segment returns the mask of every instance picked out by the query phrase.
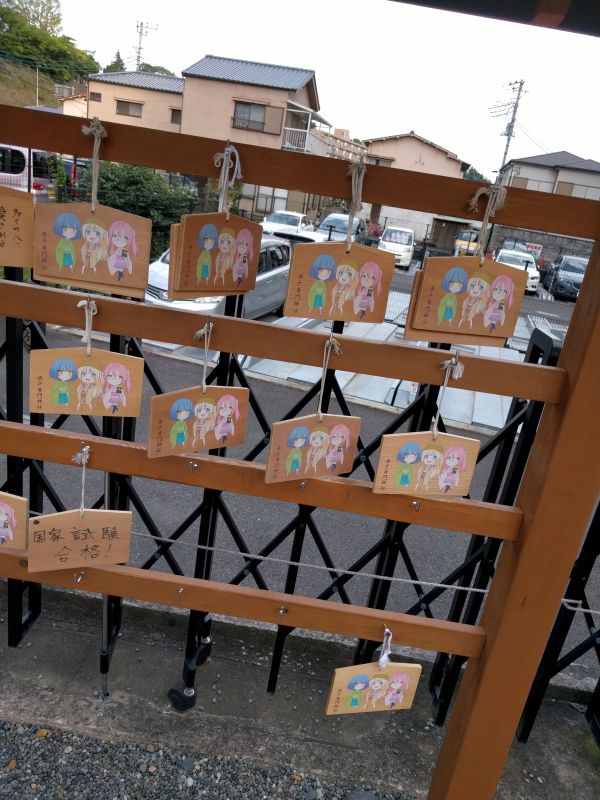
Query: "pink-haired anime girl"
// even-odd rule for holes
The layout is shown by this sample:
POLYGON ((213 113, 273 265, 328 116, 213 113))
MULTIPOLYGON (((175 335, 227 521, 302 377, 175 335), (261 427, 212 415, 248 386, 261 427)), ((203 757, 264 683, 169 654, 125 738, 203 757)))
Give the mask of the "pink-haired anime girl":
POLYGON ((235 232, 232 228, 226 227, 221 230, 218 239, 218 252, 215 263, 215 274, 214 285, 221 279, 223 284, 225 283, 225 277, 227 272, 232 270, 236 254, 236 239, 235 232))
POLYGON ((385 705, 390 708, 394 708, 398 703, 398 705, 402 703, 404 696, 404 692, 408 690, 410 683, 408 674, 400 672, 402 673, 396 673, 389 678, 389 686, 384 698, 385 705))
POLYGON ((452 445, 444 452, 443 459, 443 464, 438 481, 440 490, 444 490, 444 493, 448 493, 453 486, 457 486, 459 482, 460 476, 466 468, 466 464, 467 454, 465 448, 459 445, 452 445))
POLYGON ((126 405, 126 395, 124 390, 131 391, 131 383, 129 369, 122 364, 117 362, 112 362, 104 368, 103 379, 104 384, 103 403, 106 409, 112 408, 112 414, 116 413, 120 403, 124 408, 126 405))
POLYGON ((131 255, 135 256, 138 250, 136 240, 135 230, 126 222, 122 220, 117 220, 111 224, 108 232, 109 248, 109 256, 107 262, 108 269, 111 275, 117 275, 117 280, 121 281, 125 271, 132 273, 132 264, 131 255))
POLYGON ((14 541, 14 536, 13 529, 17 527, 16 516, 13 507, 4 502, 0 502, 0 545, 5 545, 7 540, 14 541))
POLYGON ((338 464, 344 460, 344 450, 347 450, 350 444, 350 429, 345 425, 340 423, 334 426, 329 435, 329 445, 325 459, 327 468, 331 470, 332 472, 336 470, 338 464))
POLYGON ((484 323, 485 327, 489 327, 489 332, 493 333, 498 325, 504 325, 505 317, 506 307, 511 308, 513 304, 514 284, 511 278, 505 275, 498 275, 491 284, 490 293, 491 295, 489 303, 484 313, 484 323))
POLYGON ((375 294, 379 294, 381 290, 381 283, 382 271, 378 264, 372 260, 364 263, 360 269, 358 275, 358 289, 354 298, 354 310, 355 314, 360 315, 360 320, 365 318, 367 310, 373 311, 375 300, 375 294))
POLYGON ((249 230, 244 228, 239 231, 236 238, 236 251, 235 260, 232 271, 232 276, 238 287, 242 280, 248 276, 249 264, 253 257, 253 246, 252 235, 249 230))
POLYGON ((234 421, 238 420, 240 415, 238 402, 237 398, 230 394, 227 394, 220 397, 216 405, 216 411, 217 421, 215 427, 215 435, 218 440, 225 442, 235 432, 234 421))

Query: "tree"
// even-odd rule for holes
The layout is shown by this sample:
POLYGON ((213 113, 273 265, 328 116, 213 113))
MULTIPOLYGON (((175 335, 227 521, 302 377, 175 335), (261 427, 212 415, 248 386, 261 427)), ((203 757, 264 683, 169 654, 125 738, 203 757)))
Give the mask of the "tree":
POLYGON ((171 76, 175 76, 175 74, 169 70, 161 66, 155 66, 144 62, 139 65, 138 71, 143 72, 156 73, 171 76))
POLYGON ((464 179, 474 181, 480 182, 491 183, 491 181, 476 169, 474 167, 470 166, 466 171, 463 176, 464 179))
POLYGON ((125 64, 120 54, 118 49, 112 62, 104 68, 103 72, 108 73, 121 72, 126 70, 125 64))
POLYGON ((30 25, 54 36, 58 35, 61 30, 62 17, 59 0, 3 0, 3 5, 14 10, 27 21, 30 25))

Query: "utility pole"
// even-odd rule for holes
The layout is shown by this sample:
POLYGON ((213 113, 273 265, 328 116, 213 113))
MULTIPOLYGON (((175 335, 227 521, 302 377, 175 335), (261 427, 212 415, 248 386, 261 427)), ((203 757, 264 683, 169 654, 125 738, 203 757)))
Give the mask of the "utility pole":
POLYGON ((143 37, 148 35, 149 30, 157 30, 158 26, 150 28, 148 24, 141 21, 136 22, 136 29, 138 33, 138 45, 136 51, 136 70, 139 71, 140 66, 142 62, 142 45, 143 37))
POLYGON ((508 84, 512 87, 513 92, 517 93, 516 98, 513 103, 512 114, 511 118, 507 125, 506 130, 503 135, 507 137, 506 144, 500 168, 501 171, 506 162, 511 139, 514 135, 514 130, 518 108, 522 93, 524 84, 524 80, 508 84))

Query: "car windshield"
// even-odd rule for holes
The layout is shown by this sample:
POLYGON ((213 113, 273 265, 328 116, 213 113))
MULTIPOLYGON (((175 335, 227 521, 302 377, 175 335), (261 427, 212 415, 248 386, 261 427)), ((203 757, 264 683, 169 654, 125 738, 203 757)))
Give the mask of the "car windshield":
POLYGON ((467 229, 463 229, 458 232, 457 237, 458 240, 462 240, 470 242, 475 242, 478 238, 478 231, 469 230, 467 229))
POLYGON ((412 232, 394 229, 386 229, 382 236, 382 240, 386 242, 390 242, 403 245, 411 245, 413 241, 413 236, 412 232))
POLYGON ((515 266, 519 268, 528 269, 526 268, 534 266, 533 260, 524 257, 517 254, 511 254, 501 253, 498 258, 498 262, 506 264, 515 266))
POLYGON ((290 214, 275 212, 270 214, 266 217, 265 221, 280 224, 287 225, 297 227, 299 222, 298 218, 290 214))
MULTIPOLYGON (((337 232, 345 233, 347 230, 349 215, 335 214, 330 214, 319 224, 319 230, 327 232, 330 228, 337 232)), ((359 221, 356 217, 353 221, 353 232, 355 235, 359 222, 359 221)))
POLYGON ((588 262, 584 259, 574 258, 569 258, 564 260, 561 268, 568 272, 576 273, 580 274, 584 274, 588 262))

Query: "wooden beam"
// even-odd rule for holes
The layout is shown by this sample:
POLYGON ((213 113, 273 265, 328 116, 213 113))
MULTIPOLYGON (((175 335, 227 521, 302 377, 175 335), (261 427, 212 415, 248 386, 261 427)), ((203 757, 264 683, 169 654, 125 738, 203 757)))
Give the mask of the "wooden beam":
POLYGON ((562 24, 568 13, 572 4, 572 0, 536 0, 533 15, 531 21, 533 25, 553 28, 557 28, 562 24))
POLYGON ((573 564, 597 502, 600 479, 600 460, 597 454, 600 431, 598 400, 600 393, 600 245, 595 245, 559 362, 569 372, 568 390, 561 405, 545 409, 516 502, 524 512, 523 525, 517 542, 504 546, 482 617, 487 639, 480 661, 468 665, 447 730, 428 798, 432 800, 492 800, 498 781, 573 564))
POLYGON ((373 495, 371 483, 347 478, 308 479, 302 489, 302 481, 265 484, 265 465, 206 455, 193 457, 194 469, 190 469, 191 457, 175 456, 148 460, 144 445, 111 439, 0 421, 0 452, 19 457, 70 465, 82 442, 90 446, 90 469, 242 494, 388 519, 461 532, 483 534, 495 538, 515 540, 523 517, 518 508, 462 499, 420 498, 419 510, 412 507, 412 497, 401 495, 373 495))
MULTIPOLYGON (((212 159, 214 154, 223 150, 225 142, 217 140, 123 124, 103 122, 108 134, 101 147, 101 159, 211 177, 219 176, 212 159)), ((474 212, 469 211, 469 201, 482 184, 420 172, 368 165, 363 186, 363 201, 463 218, 467 220, 481 220, 485 212, 485 202, 474 212)), ((270 148, 265 148, 234 142, 239 151, 245 182, 263 185, 267 179, 272 186, 351 199, 351 184, 347 161, 270 148)), ((600 222, 595 201, 509 188, 504 208, 492 218, 494 223, 593 239, 600 238, 600 222)), ((44 114, 42 126, 39 111, 0 105, 3 142, 78 156, 91 157, 93 138, 82 135, 82 119, 56 114, 44 114)))
MULTIPOLYGON (((282 327, 278 327, 274 336, 272 324, 216 316, 212 316, 214 327, 211 336, 211 347, 217 350, 321 367, 327 335, 282 327)), ((341 356, 331 355, 330 367, 359 373, 439 385, 443 384, 444 372, 440 365, 445 356, 437 349, 416 347, 406 344, 375 342, 340 335, 341 356)), ((125 300, 95 296, 98 312, 94 319, 94 330, 197 347, 194 335, 209 319, 206 315, 148 305, 125 300)), ((564 387, 566 375, 564 371, 549 367, 460 354, 466 370, 459 382, 451 380, 449 385, 471 390, 526 398, 553 403, 559 402, 564 387)), ((83 323, 83 313, 76 303, 87 294, 0 280, 0 315, 18 318, 26 307, 28 319, 71 327, 80 327, 83 323)))
POLYGON ((9 578, 134 599, 174 607, 204 611, 230 616, 378 641, 382 639, 384 624, 391 630, 395 644, 435 651, 450 652, 476 658, 481 651, 486 635, 481 627, 424 618, 398 613, 262 590, 121 566, 84 569, 83 577, 80 568, 40 573, 28 573, 27 560, 17 554, 0 552, 0 575, 9 578))

